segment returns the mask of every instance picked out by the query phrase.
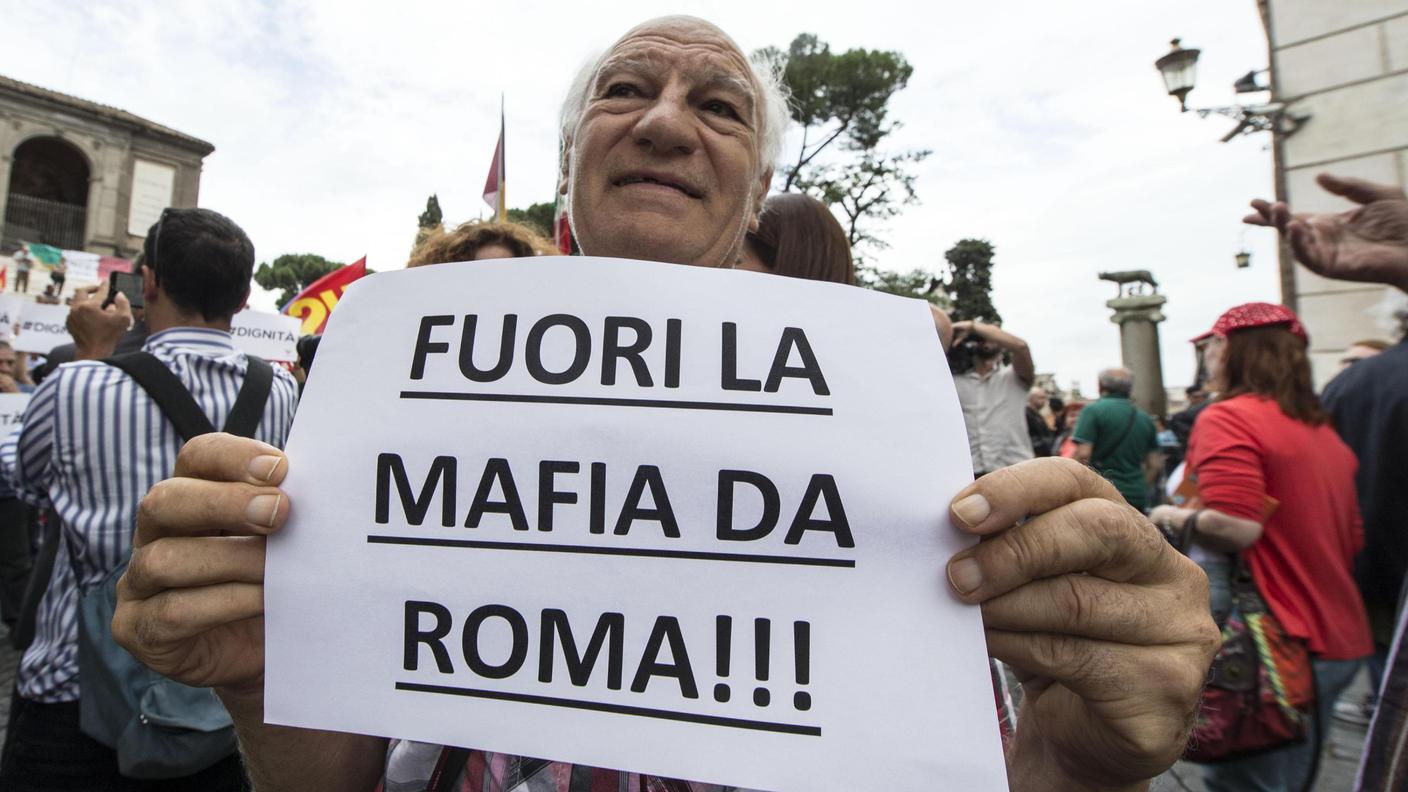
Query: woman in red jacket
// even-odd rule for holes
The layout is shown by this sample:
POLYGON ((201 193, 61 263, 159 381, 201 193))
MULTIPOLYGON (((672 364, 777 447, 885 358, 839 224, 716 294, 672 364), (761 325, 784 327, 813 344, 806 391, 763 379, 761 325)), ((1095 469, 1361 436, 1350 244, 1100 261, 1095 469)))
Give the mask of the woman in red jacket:
MULTIPOLYGON (((1221 621, 1230 609, 1230 554, 1240 552, 1269 607, 1290 634, 1305 640, 1312 655, 1317 690, 1316 719, 1327 728, 1332 705, 1372 649, 1365 610, 1352 576, 1352 563, 1363 542, 1354 481, 1357 459, 1334 431, 1313 390, 1305 332, 1295 314, 1280 305, 1253 303, 1232 308, 1218 319, 1209 335, 1204 359, 1219 400, 1199 414, 1189 441, 1187 468, 1196 481, 1201 509, 1158 507, 1150 518, 1177 533, 1191 520, 1195 556, 1209 573, 1213 613, 1221 621)), ((1312 741, 1203 768, 1207 790, 1300 790, 1319 746, 1312 741)))

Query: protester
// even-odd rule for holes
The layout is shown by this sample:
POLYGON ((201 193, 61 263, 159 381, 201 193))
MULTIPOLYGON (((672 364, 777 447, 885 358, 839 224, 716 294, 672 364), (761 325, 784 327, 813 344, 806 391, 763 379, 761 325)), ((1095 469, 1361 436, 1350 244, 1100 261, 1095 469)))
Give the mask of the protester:
MULTIPOLYGON (((1189 530, 1192 541, 1214 553, 1239 553, 1259 591, 1290 635, 1308 642, 1318 697, 1313 719, 1326 728, 1335 698, 1347 687, 1372 647, 1364 607, 1352 576, 1352 562, 1363 542, 1354 485, 1355 457, 1334 431, 1313 390, 1307 336, 1295 314, 1280 305, 1250 303, 1225 311, 1209 332, 1206 360, 1212 386, 1221 397, 1199 416, 1190 441, 1186 469, 1197 488, 1198 508, 1160 506, 1150 516, 1176 536, 1189 530)), ((1300 791, 1320 746, 1312 740, 1204 767, 1205 786, 1212 792, 1249 789, 1300 791)), ((1221 623, 1233 606, 1229 576, 1235 572, 1235 562, 1208 556, 1203 562, 1210 578, 1213 614, 1221 623)))
MULTIPOLYGON (((984 607, 988 651, 1034 681, 1007 756, 1014 789, 1132 788, 1162 771, 1182 752, 1191 714, 1218 639, 1204 608, 1205 584, 1196 567, 1152 537, 1153 528, 1092 471, 1062 460, 1036 460, 978 481, 961 491, 952 506, 955 526, 988 539, 956 555, 947 571, 958 597, 984 607), (1104 607, 1067 607, 1096 596, 1104 607)), ((233 557, 225 546, 263 548, 262 537, 284 526, 291 506, 278 487, 296 462, 255 441, 215 435, 194 439, 180 453, 175 477, 152 487, 138 516, 133 561, 122 586, 113 630, 122 644, 150 666, 187 682, 214 686, 236 720, 246 764, 259 790, 361 790, 389 777, 398 789, 421 789, 433 772, 450 788, 502 787, 508 774, 529 786, 524 769, 538 769, 536 779, 589 777, 597 788, 676 788, 681 784, 627 773, 469 752, 438 752, 399 742, 390 749, 383 738, 270 726, 263 723, 263 555, 233 557), (465 781, 463 767, 485 768, 465 781)), ((788 116, 771 74, 755 68, 726 34, 699 19, 673 17, 648 22, 626 34, 580 76, 564 107, 563 190, 570 194, 572 228, 584 254, 717 267, 737 265, 745 232, 755 225, 788 116)), ((885 783, 885 767, 876 767, 876 787, 885 783)))
POLYGON ((739 268, 797 278, 851 284, 856 283, 850 244, 842 227, 826 205, 804 193, 782 193, 767 198, 756 230, 747 234, 739 268))
POLYGON ((54 287, 54 297, 61 297, 63 292, 66 279, 67 269, 67 263, 66 258, 61 255, 59 261, 51 266, 50 275, 51 282, 54 287))
POLYGON ((1408 577, 1408 494, 1403 486, 1403 471, 1408 468, 1408 339, 1408 310, 1400 314, 1400 342, 1378 354, 1366 356, 1343 369, 1325 388, 1322 398, 1337 430, 1359 461, 1356 484, 1364 527, 1365 545, 1355 564, 1355 576, 1368 613, 1374 644, 1368 663, 1370 689, 1364 699, 1337 703, 1335 717, 1365 727, 1374 711, 1408 577))
POLYGON ((1076 448, 1073 434, 1081 413, 1087 405, 1084 401, 1074 399, 1070 402, 1065 404, 1058 421, 1060 427, 1052 440, 1053 455, 1074 460, 1076 448))
POLYGON ((954 381, 968 433, 973 466, 976 477, 1035 457, 1031 440, 1027 432, 1025 413, 1028 390, 1036 380, 1034 364, 1026 342, 996 326, 973 321, 960 321, 953 324, 955 349, 965 346, 971 350, 972 368, 965 371, 954 370, 954 381), (1002 364, 1004 352, 1011 354, 1011 365, 1002 364))
MULTIPOLYGON (((126 296, 118 295, 113 306, 100 307, 100 294, 78 293, 68 321, 80 361, 60 368, 37 388, 21 429, 0 446, 0 466, 23 498, 36 505, 51 501, 63 521, 45 541, 57 548, 52 575, 39 606, 35 638, 20 663, 0 771, 0 787, 10 792, 67 789, 235 790, 247 788, 238 756, 231 755, 188 777, 147 784, 120 775, 115 750, 96 741, 80 729, 78 698, 90 683, 78 676, 76 623, 79 596, 122 564, 132 548, 131 529, 141 498, 153 484, 171 474, 182 442, 150 394, 123 370, 100 360, 112 354, 132 320, 126 296)), ((178 379, 213 425, 223 425, 252 363, 231 343, 230 322, 247 300, 254 259, 253 246, 242 230, 222 215, 203 209, 169 209, 147 235, 144 298, 151 335, 143 349, 178 379)), ((287 374, 275 368, 272 387, 262 410, 253 446, 282 445, 295 408, 295 385, 287 374)))
POLYGON ((9 342, 0 340, 0 393, 31 393, 34 389, 33 383, 29 382, 22 358, 18 356, 9 342))
POLYGON ((1392 345, 1383 339, 1364 339, 1352 343, 1346 350, 1340 361, 1340 371, 1342 372, 1357 362, 1384 352, 1392 345))
POLYGON ((552 242, 526 226, 514 222, 469 221, 450 231, 432 229, 416 247, 407 263, 408 268, 440 263, 501 258, 528 257, 539 255, 554 255, 558 253, 552 242))
POLYGON ((1076 444, 1075 459, 1091 466, 1114 485, 1134 508, 1144 510, 1148 504, 1148 490, 1164 464, 1157 438, 1158 430, 1152 418, 1131 401, 1134 376, 1127 368, 1111 368, 1100 372, 1098 382, 1100 398, 1082 411, 1072 435, 1076 444))
POLYGON ((42 294, 36 296, 36 303, 43 304, 55 305, 60 304, 60 300, 53 284, 46 284, 42 294))
POLYGON ((33 259, 25 244, 21 243, 20 247, 11 255, 16 267, 15 292, 20 293, 27 293, 29 286, 29 278, 33 263, 33 259))
MULTIPOLYGON (((1408 468, 1408 342, 1401 340, 1382 354, 1354 364, 1326 387, 1325 403, 1341 436, 1359 458, 1358 497, 1364 523, 1364 549, 1355 565, 1355 578, 1363 594, 1377 647, 1370 660, 1371 676, 1379 691, 1356 785, 1358 792, 1395 792, 1408 786, 1408 714, 1408 612, 1403 605, 1408 567, 1408 492, 1402 484, 1403 471, 1408 468), (1396 627, 1386 628, 1384 616, 1396 610, 1396 627)), ((1275 227, 1289 241, 1297 260, 1317 274, 1332 279, 1386 284, 1408 293, 1408 198, 1401 187, 1321 173, 1316 180, 1327 191, 1359 205, 1344 213, 1292 214, 1287 204, 1253 200, 1254 213, 1243 219, 1250 224, 1275 227)))
POLYGON ((1033 449, 1034 457, 1052 456, 1052 443, 1055 432, 1042 412, 1048 405, 1048 397, 1046 391, 1039 387, 1034 387, 1029 391, 1026 413, 1027 430, 1033 449))

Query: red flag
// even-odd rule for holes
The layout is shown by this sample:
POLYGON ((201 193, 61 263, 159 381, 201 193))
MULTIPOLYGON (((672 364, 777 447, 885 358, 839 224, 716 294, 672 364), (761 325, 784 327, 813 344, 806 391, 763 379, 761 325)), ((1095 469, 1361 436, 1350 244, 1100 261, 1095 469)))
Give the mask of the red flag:
POLYGON ((483 198, 495 211, 495 219, 500 222, 504 222, 507 218, 506 211, 506 202, 505 181, 506 177, 505 156, 505 129, 503 112, 501 106, 501 126, 500 133, 484 188, 483 198))
POLYGON ((348 285, 366 274, 366 259, 363 257, 355 262, 328 273, 307 287, 281 309, 281 313, 302 319, 301 333, 306 334, 321 334, 324 330, 329 315, 348 285))

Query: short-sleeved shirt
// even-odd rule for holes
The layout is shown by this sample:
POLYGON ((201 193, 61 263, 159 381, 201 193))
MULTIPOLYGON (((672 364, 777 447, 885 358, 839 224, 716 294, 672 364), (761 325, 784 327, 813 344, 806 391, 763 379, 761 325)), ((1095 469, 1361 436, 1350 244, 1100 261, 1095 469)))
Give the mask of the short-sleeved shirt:
POLYGON ((1157 428, 1152 418, 1133 404, 1126 394, 1105 394, 1082 410, 1073 433, 1074 442, 1092 445, 1091 465, 1117 488, 1132 506, 1142 509, 1147 505, 1147 484, 1144 473, 1144 463, 1149 453, 1158 451, 1157 428))
POLYGON ((973 371, 955 376, 954 383, 962 410, 969 439, 972 463, 975 473, 986 473, 1033 458, 1034 452, 1026 421, 1028 390, 1011 366, 1000 366, 984 376, 973 371))
POLYGON ((1373 651, 1365 609, 1351 572, 1354 557, 1364 545, 1354 481, 1357 464, 1353 454, 1328 423, 1316 426, 1288 417, 1273 400, 1253 395, 1242 395, 1211 405, 1200 414, 1190 439, 1187 468, 1195 479, 1203 506, 1264 525, 1260 537, 1242 552, 1257 585, 1271 609, 1290 634, 1307 640, 1311 651, 1324 660, 1353 660, 1373 651))

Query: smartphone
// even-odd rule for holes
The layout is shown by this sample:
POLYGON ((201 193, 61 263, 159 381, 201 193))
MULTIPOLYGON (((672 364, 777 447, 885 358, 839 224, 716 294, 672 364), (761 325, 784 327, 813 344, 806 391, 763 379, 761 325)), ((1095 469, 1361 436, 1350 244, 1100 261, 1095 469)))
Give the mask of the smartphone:
POLYGON ((139 274, 115 271, 110 273, 108 286, 109 290, 108 295, 102 307, 106 307, 113 304, 118 293, 125 294, 132 309, 144 308, 144 299, 143 295, 144 283, 143 277, 139 274))

